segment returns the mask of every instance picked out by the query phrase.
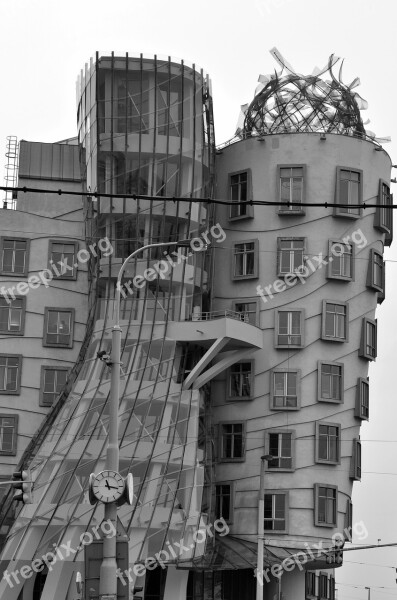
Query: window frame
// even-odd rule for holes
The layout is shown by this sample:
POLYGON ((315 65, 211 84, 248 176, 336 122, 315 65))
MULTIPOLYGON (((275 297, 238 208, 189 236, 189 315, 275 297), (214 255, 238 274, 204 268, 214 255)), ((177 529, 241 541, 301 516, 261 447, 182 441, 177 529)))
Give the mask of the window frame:
POLYGON ((386 234, 388 243, 387 244, 385 239, 385 245, 391 245, 392 237, 393 223, 393 210, 384 207, 391 206, 392 202, 392 195, 390 191, 390 183, 383 179, 379 179, 379 184, 377 200, 377 205, 375 213, 374 223, 374 227, 382 232, 386 234), (388 202, 383 203, 383 185, 388 189, 388 202), (388 209, 390 212, 390 218, 388 219, 387 213, 388 209), (383 217, 382 215, 382 211, 386 211, 383 217))
MULTIPOLYGON (((324 421, 315 421, 315 461, 316 463, 332 465, 339 465, 341 462, 341 424, 332 422, 324 421), (337 428, 338 432, 337 445, 337 460, 322 458, 320 456, 320 426, 332 427, 337 428)), ((327 454, 329 454, 329 447, 327 450, 327 454)), ((329 435, 327 435, 328 441, 329 444, 329 435)))
POLYGON ((77 254, 79 251, 79 244, 77 241, 68 239, 50 239, 48 246, 48 266, 49 270, 53 273, 53 281, 63 280, 76 281, 77 279, 78 267, 78 263, 77 254), (59 263, 52 261, 52 255, 53 253, 52 248, 54 244, 66 244, 74 246, 73 261, 73 272, 68 270, 58 276, 52 266, 54 264, 56 265, 56 269, 60 272, 60 267, 59 263))
POLYGON ((270 409, 276 411, 295 411, 300 410, 301 406, 301 369, 278 368, 274 368, 271 372, 270 393, 270 409), (296 390, 297 402, 296 406, 281 406, 283 407, 276 406, 274 401, 275 397, 275 373, 296 373, 296 390))
POLYGON ((377 356, 377 319, 371 319, 367 317, 363 317, 362 324, 361 339, 359 351, 359 356, 366 359, 370 361, 375 361, 377 356), (367 352, 368 345, 367 334, 367 325, 372 325, 374 328, 374 355, 367 352))
POLYGON ((240 311, 236 309, 237 305, 242 304, 255 304, 255 323, 250 323, 250 320, 248 323, 255 326, 259 327, 259 318, 260 314, 259 305, 259 298, 243 298, 241 299, 233 300, 232 305, 232 310, 238 313, 250 315, 250 314, 254 314, 254 311, 240 311))
MULTIPOLYGON (((349 341, 349 303, 347 302, 336 300, 322 300, 322 313, 321 336, 321 340, 327 341, 341 343, 349 341), (345 307, 345 312, 344 316, 345 322, 345 337, 334 336, 332 337, 326 335, 326 325, 327 305, 331 304, 345 307)), ((334 315, 341 314, 339 313, 334 313, 334 315)))
POLYGON ((215 482, 215 518, 218 519, 223 518, 227 524, 233 524, 234 516, 234 481, 229 480, 227 481, 223 481, 215 482), (229 518, 227 518, 220 513, 218 517, 217 508, 217 500, 218 496, 216 487, 224 486, 229 485, 230 495, 230 499, 229 518))
POLYGON ((319 360, 317 364, 318 365, 317 372, 317 380, 318 384, 317 397, 318 402, 327 402, 337 404, 342 404, 344 401, 344 363, 340 362, 333 361, 319 360), (322 368, 324 365, 340 367, 340 399, 327 398, 322 396, 322 368))
POLYGON ((338 515, 338 486, 329 484, 315 483, 314 486, 314 525, 321 527, 333 528, 337 527, 338 515), (334 490, 335 494, 334 496, 335 501, 334 508, 335 518, 333 522, 320 522, 318 516, 319 518, 319 492, 320 488, 324 488, 328 490, 334 490))
MULTIPOLYGON (((304 348, 305 338, 305 309, 291 307, 286 309, 275 309, 275 348, 282 349, 299 349, 304 348), (284 312, 288 313, 297 312, 300 314, 300 332, 301 344, 280 344, 278 339, 280 334, 279 333, 279 315, 284 312)), ((286 335, 289 337, 296 337, 291 334, 287 333, 286 335)))
POLYGON ((19 237, 7 236, 0 236, 0 274, 6 276, 23 278, 27 277, 29 270, 30 244, 30 238, 19 237), (24 272, 18 273, 11 271, 7 271, 3 269, 3 261, 4 245, 4 241, 9 241, 26 242, 25 261, 24 268, 24 272))
POLYGON ((307 238, 303 237, 277 237, 277 275, 280 279, 291 275, 296 276, 297 273, 304 276, 303 271, 305 264, 305 257, 307 241, 307 238), (300 266, 294 271, 283 272, 281 269, 282 259, 281 261, 282 252, 289 252, 290 256, 290 263, 291 261, 291 252, 297 252, 301 250, 297 248, 285 249, 281 249, 281 243, 284 241, 290 241, 292 242, 297 241, 303 242, 302 255, 302 262, 300 266))
POLYGON ((65 348, 69 348, 69 349, 73 347, 74 338, 75 308, 61 307, 45 307, 44 312, 43 339, 42 344, 44 347, 65 348), (49 316, 50 312, 70 312, 70 339, 67 344, 55 343, 46 341, 48 330, 47 332, 49 316))
MULTIPOLYGON (((342 281, 355 281, 355 245, 348 242, 344 242, 343 240, 331 239, 328 242, 328 261, 327 278, 330 279, 342 281), (332 251, 332 247, 337 244, 345 247, 349 246, 351 250, 350 257, 350 276, 340 275, 332 273, 332 267, 334 262, 335 253, 332 251)), ((342 254, 346 257, 347 253, 343 253, 336 256, 341 256, 342 254)))
POLYGON ((359 377, 357 381, 356 394, 355 416, 363 420, 369 420, 369 382, 368 378, 359 377), (363 386, 366 390, 366 398, 364 397, 363 392, 363 386), (367 399, 367 407, 365 407, 363 400, 367 399))
POLYGON ((237 281, 252 279, 258 278, 259 249, 259 239, 253 239, 241 240, 233 242, 232 255, 232 280, 237 281), (254 257, 254 268, 252 274, 246 274, 240 275, 236 274, 236 268, 235 259, 237 255, 236 252, 236 247, 243 244, 250 244, 254 243, 254 251, 253 249, 254 257))
POLYGON ((0 413, 0 419, 6 418, 7 419, 14 419, 14 425, 12 445, 12 450, 8 451, 0 449, 0 455, 15 456, 16 456, 17 452, 18 425, 19 417, 20 416, 16 414, 12 414, 0 413))
MULTIPOLYGON (((44 399, 44 395, 45 373, 48 371, 60 371, 69 373, 71 368, 65 367, 61 367, 50 365, 41 365, 40 382, 40 389, 39 402, 39 406, 48 407, 53 407, 55 399, 52 403, 46 402, 44 399)), ((66 385, 68 377, 66 376, 65 386, 66 385)))
POLYGON ((361 442, 359 438, 354 438, 352 444, 351 468, 350 471, 350 479, 357 481, 361 481, 362 469, 362 451, 361 442))
MULTIPOLYGON (((15 300, 19 300, 22 302, 21 311, 21 323, 19 331, 12 331, 0 328, 0 334, 4 335, 17 336, 23 336, 24 334, 25 325, 26 305, 26 296, 16 296, 13 298, 9 298, 11 304, 7 303, 10 309, 12 309, 12 303, 15 300)), ((0 300, 5 298, 5 296, 0 295, 0 300)))
MULTIPOLYGON (((295 448, 295 444, 296 434, 294 430, 286 429, 281 429, 273 428, 265 431, 265 454, 271 454, 270 449, 270 434, 285 435, 291 435, 291 467, 269 467, 269 463, 272 461, 265 461, 265 471, 270 473, 275 472, 294 472, 296 467, 295 466, 295 459, 296 455, 295 448)), ((277 458, 283 458, 278 456, 277 458)))
POLYGON ((221 421, 219 424, 219 433, 220 431, 219 440, 219 456, 218 461, 223 463, 224 462, 244 462, 246 453, 246 425, 245 421, 233 420, 235 421, 221 421), (223 438, 224 436, 222 427, 226 425, 242 425, 242 457, 223 457, 223 438))
POLYGON ((383 258, 383 254, 375 249, 371 248, 370 251, 370 255, 368 264, 367 279, 366 285, 371 288, 379 292, 378 297, 378 303, 381 303, 385 297, 384 293, 385 291, 385 262, 383 258), (379 284, 375 282, 375 275, 376 258, 380 258, 381 262, 381 283, 379 284))
MULTIPOLYGON (((230 205, 229 210, 229 222, 237 221, 252 218, 254 217, 254 208, 252 204, 249 203, 253 200, 252 185, 252 172, 250 168, 232 172, 228 174, 228 196, 231 202, 234 202, 232 195, 232 177, 238 176, 244 173, 248 174, 247 175, 247 200, 243 201, 246 203, 246 213, 242 215, 232 216, 232 212, 234 205, 230 205)), ((239 209, 240 208, 245 205, 239 205, 239 209)))
POLYGON ((318 578, 318 599, 321 600, 328 600, 328 573, 324 572, 320 572, 318 578))
POLYGON ((315 600, 317 597, 316 593, 317 589, 317 579, 316 572, 314 571, 306 571, 305 574, 305 599, 308 600, 315 600), (309 579, 311 580, 309 583, 309 579))
POLYGON ((22 355, 16 354, 1 353, 0 358, 14 358, 18 359, 17 371, 16 384, 16 390, 0 390, 0 395, 20 395, 21 381, 21 377, 23 357, 22 355))
MULTIPOLYGON (((271 489, 266 489, 264 495, 264 505, 266 496, 270 496, 274 497, 278 495, 284 496, 284 513, 285 529, 267 529, 264 527, 264 531, 266 536, 269 534, 277 534, 288 533, 289 529, 289 490, 271 489)), ((272 519, 273 523, 275 519, 273 516, 273 506, 272 507, 272 519)), ((264 525, 265 527, 265 515, 264 517, 264 525)), ((271 503, 273 504, 273 499, 271 503)))
POLYGON ((345 522, 344 520, 345 526, 344 532, 345 534, 345 539, 348 541, 352 541, 352 537, 353 517, 353 505, 352 501, 350 497, 348 497, 346 503, 345 522))
POLYGON ((358 214, 351 214, 344 212, 342 212, 339 206, 341 203, 340 196, 341 196, 340 192, 341 174, 342 171, 346 171, 353 172, 359 174, 359 179, 358 194, 359 198, 358 203, 362 206, 363 198, 363 170, 355 168, 344 166, 336 166, 336 186, 335 199, 334 216, 339 217, 356 220, 362 217, 362 207, 358 208, 358 214))
MULTIPOLYGON (((226 385, 227 383, 226 394, 226 398, 228 402, 232 402, 247 401, 252 400, 254 397, 255 370, 255 363, 254 359, 244 359, 236 362, 228 368, 226 374, 227 374, 226 385), (238 365, 242 365, 243 364, 250 364, 251 367, 250 372, 250 392, 249 396, 231 396, 231 378, 233 369, 238 365)), ((241 375, 241 369, 240 371, 240 377, 241 375)))
MULTIPOLYGON (((305 215, 305 209, 303 205, 306 199, 307 168, 307 164, 277 164, 277 198, 280 203, 277 207, 277 214, 281 216, 305 215), (285 203, 281 204, 281 169, 292 169, 295 168, 302 168, 302 192, 301 207, 296 206, 291 208, 283 208, 283 204, 289 206, 285 203)), ((291 192, 291 186, 290 189, 291 192)))

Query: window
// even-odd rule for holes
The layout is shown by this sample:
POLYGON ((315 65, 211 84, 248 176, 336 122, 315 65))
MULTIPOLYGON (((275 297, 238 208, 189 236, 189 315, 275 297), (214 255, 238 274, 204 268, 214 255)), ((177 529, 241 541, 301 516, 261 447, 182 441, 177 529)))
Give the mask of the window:
POLYGON ((271 491, 269 490, 264 496, 264 530, 269 531, 286 532, 287 530, 288 497, 288 492, 271 491))
POLYGON ((258 240, 250 240, 250 241, 235 243, 234 246, 233 269, 233 279, 241 279, 254 278, 258 277, 258 240))
POLYGON ((239 313, 243 313, 245 322, 247 322, 253 325, 258 326, 259 320, 259 304, 258 299, 248 299, 245 301, 233 301, 233 310, 239 313))
POLYGON ((329 597, 328 595, 329 600, 335 600, 335 578, 332 576, 330 576, 329 581, 329 597))
POLYGON ((220 440, 221 442, 220 459, 226 461, 240 461, 244 459, 245 451, 244 436, 245 438, 244 423, 239 423, 223 423, 220 425, 221 433, 220 440))
POLYGON ((253 207, 249 205, 251 184, 250 186, 250 171, 243 171, 241 172, 230 175, 230 197, 231 201, 237 203, 230 206, 230 220, 245 218, 253 216, 253 207), (245 204, 238 204, 240 203, 247 203, 245 204))
MULTIPOLYGON (((389 208, 391 206, 392 202, 389 185, 385 181, 381 180, 379 182, 379 188, 377 206, 375 217, 374 226, 381 231, 390 234, 392 230, 393 209, 389 208)), ((391 241, 385 245, 390 245, 391 241)))
POLYGON ((338 241, 329 241, 329 250, 328 257, 329 255, 328 270, 328 278, 337 279, 345 281, 351 281, 354 277, 354 247, 350 244, 338 241))
POLYGON ((274 457, 271 460, 267 461, 267 470, 274 471, 272 470, 291 471, 294 469, 293 450, 294 437, 292 431, 283 431, 278 430, 276 431, 271 431, 267 432, 267 445, 268 453, 274 457))
POLYGON ((68 242, 50 241, 50 268, 54 274, 54 279, 70 279, 75 280, 77 276, 77 260, 76 256, 78 247, 77 242, 68 242))
POLYGON ((340 463, 340 425, 332 423, 320 422, 316 422, 316 462, 335 464, 340 463))
POLYGON ((369 384, 368 379, 358 378, 356 396, 356 401, 355 416, 361 419, 368 420, 369 418, 369 384))
POLYGON ((27 274, 28 268, 29 240, 21 238, 11 238, 3 237, 1 240, 1 272, 5 274, 9 274, 23 276, 27 274))
POLYGON ((304 214, 304 210, 302 204, 305 198, 305 179, 306 169, 305 165, 278 165, 278 170, 279 200, 282 204, 278 208, 278 214, 283 215, 304 214), (287 205, 291 202, 301 204, 299 205, 287 205))
POLYGON ((73 344, 73 342, 74 309, 50 308, 45 308, 44 336, 43 343, 44 346, 53 346, 71 348, 73 344))
POLYGON ((304 260, 305 238, 278 238, 277 242, 278 246, 278 275, 281 276, 297 272, 303 272, 304 264, 304 260))
POLYGON ((68 372, 68 368, 62 368, 48 367, 44 366, 41 370, 41 382, 40 405, 43 406, 52 406, 55 401, 63 389, 66 383, 68 372))
MULTIPOLYGON (((367 286, 372 288, 380 292, 384 292, 385 276, 385 267, 382 254, 378 252, 371 248, 370 254, 367 277, 367 286)), ((385 298, 383 296, 382 300, 385 298)))
POLYGON ((20 382, 22 361, 22 357, 18 355, 10 355, 0 354, 0 394, 13 394, 15 395, 20 393, 20 382))
POLYGON ((7 334, 22 335, 24 331, 24 322, 26 298, 24 297, 15 297, 15 299, 2 297, 0 295, 0 333, 7 334))
POLYGON ((300 408, 300 371, 291 369, 275 369, 272 373, 272 378, 271 382, 272 386, 271 393, 271 409, 276 410, 295 410, 300 408))
POLYGON ((327 574, 323 573, 320 573, 319 578, 319 599, 322 600, 327 600, 328 596, 328 578, 327 574))
POLYGON ((345 535, 345 539, 349 541, 352 541, 352 537, 353 517, 353 504, 350 498, 348 498, 347 501, 346 505, 345 522, 345 527, 344 531, 345 535))
POLYGON ((323 301, 322 326, 322 339, 326 340, 342 342, 348 340, 348 304, 344 302, 336 303, 332 301, 323 301))
POLYGON ((362 170, 352 170, 348 168, 341 167, 337 167, 336 203, 338 206, 335 207, 334 214, 336 216, 341 216, 351 218, 359 218, 361 213, 361 208, 356 206, 357 205, 362 203, 362 170))
POLYGON ((324 484, 315 484, 314 490, 315 502, 315 526, 322 526, 335 527, 337 524, 337 487, 324 484))
POLYGON ((353 449, 351 461, 351 465, 350 478, 354 480, 361 480, 361 442, 357 439, 353 439, 353 449))
POLYGON ((343 378, 344 372, 343 367, 344 367, 343 363, 333 362, 328 362, 318 361, 318 401, 339 402, 343 402, 343 397, 344 385, 343 378))
POLYGON ((218 519, 223 518, 225 521, 230 522, 232 518, 232 485, 229 483, 223 483, 221 484, 217 484, 215 488, 216 492, 215 513, 215 518, 218 519))
POLYGON ((361 343, 359 352, 359 356, 360 356, 369 360, 375 360, 377 353, 377 321, 366 317, 363 319, 362 326, 361 343))
POLYGON ((227 395, 229 399, 236 400, 245 400, 253 397, 253 361, 241 361, 243 362, 235 363, 228 371, 228 391, 227 395))
POLYGON ((18 416, 15 416, 2 414, 0 417, 0 454, 9 455, 16 455, 17 436, 18 416))
POLYGON ((275 343, 278 348, 288 347, 289 348, 299 348, 303 347, 304 341, 303 329, 304 317, 303 309, 289 310, 278 309, 276 312, 276 338, 275 343))
POLYGON ((305 576, 305 592, 306 600, 310 600, 317 597, 316 594, 316 576, 315 572, 310 571, 306 571, 305 576))

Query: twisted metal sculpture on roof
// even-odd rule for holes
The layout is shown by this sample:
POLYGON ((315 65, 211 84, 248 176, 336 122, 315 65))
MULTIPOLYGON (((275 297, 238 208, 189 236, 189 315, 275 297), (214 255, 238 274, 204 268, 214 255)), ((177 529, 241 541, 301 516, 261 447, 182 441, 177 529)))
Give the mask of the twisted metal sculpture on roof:
POLYGON ((305 76, 297 73, 274 47, 270 52, 282 68, 272 76, 260 76, 254 99, 250 104, 242 106, 241 123, 235 134, 241 137, 259 136, 271 134, 309 132, 333 133, 360 137, 381 142, 391 141, 389 138, 376 138, 374 133, 364 128, 369 121, 363 122, 360 111, 368 107, 367 102, 354 90, 360 83, 359 78, 355 78, 348 86, 342 82, 343 60, 340 64, 338 78, 333 72, 333 68, 341 59, 332 54, 323 70, 315 68, 311 75, 305 76), (331 79, 321 78, 328 73, 331 79))

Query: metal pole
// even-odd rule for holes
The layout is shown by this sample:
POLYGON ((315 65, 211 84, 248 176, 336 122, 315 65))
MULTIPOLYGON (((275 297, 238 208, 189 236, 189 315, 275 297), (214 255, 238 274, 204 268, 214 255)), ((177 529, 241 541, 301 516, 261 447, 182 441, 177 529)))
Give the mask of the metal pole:
MULTIPOLYGON (((111 374, 109 409, 108 442, 105 466, 106 470, 119 471, 118 422, 121 354, 121 329, 119 321, 120 307, 120 290, 122 277, 126 266, 130 259, 150 248, 157 247, 174 246, 178 245, 183 246, 190 245, 190 240, 179 240, 181 241, 150 244, 139 248, 127 257, 120 269, 117 279, 115 293, 114 318, 114 325, 112 329, 111 374)), ((100 584, 99 595, 101 600, 117 600, 117 535, 104 537, 103 544, 103 557, 100 570, 100 584)), ((117 531, 117 502, 105 503, 104 514, 104 520, 113 523, 113 531, 117 531)))
POLYGON ((370 595, 371 589, 370 587, 366 587, 364 588, 368 590, 368 599, 366 600, 370 600, 370 595))

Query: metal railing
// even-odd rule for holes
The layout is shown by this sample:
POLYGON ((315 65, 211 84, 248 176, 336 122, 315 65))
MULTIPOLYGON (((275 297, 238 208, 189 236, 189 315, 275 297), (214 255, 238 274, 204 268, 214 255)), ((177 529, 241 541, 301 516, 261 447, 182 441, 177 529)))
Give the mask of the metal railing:
POLYGON ((232 311, 233 310, 226 310, 207 312, 201 312, 193 313, 192 317, 192 321, 205 321, 223 318, 227 317, 247 323, 249 323, 249 317, 248 313, 232 311))

